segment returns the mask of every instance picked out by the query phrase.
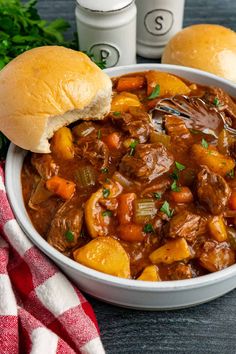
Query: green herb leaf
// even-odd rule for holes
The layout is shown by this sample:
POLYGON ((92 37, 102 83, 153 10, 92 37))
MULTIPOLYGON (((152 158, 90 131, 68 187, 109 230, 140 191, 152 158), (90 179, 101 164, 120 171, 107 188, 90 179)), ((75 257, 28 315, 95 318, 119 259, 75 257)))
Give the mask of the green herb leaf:
POLYGON ((162 196, 162 193, 158 192, 154 192, 153 195, 155 199, 160 200, 162 196))
POLYGON ((180 191, 180 187, 177 186, 177 182, 178 181, 174 180, 171 186, 171 190, 175 192, 179 192, 180 191))
POLYGON ((231 171, 226 174, 228 177, 233 179, 235 175, 235 172, 233 168, 231 171))
POLYGON ((208 147, 209 146, 207 141, 203 138, 201 142, 201 144, 206 150, 208 147))
POLYGON ((175 160, 175 165, 178 170, 181 171, 182 171, 186 168, 185 165, 182 164, 176 161, 175 160))
POLYGON ((150 100, 157 98, 160 94, 160 86, 158 83, 153 90, 152 92, 147 98, 150 100))
POLYGON ((137 146, 138 142, 139 141, 136 140, 132 141, 130 145, 129 144, 130 150, 129 155, 132 156, 134 155, 136 146, 137 146))
POLYGON ((104 198, 108 198, 108 197, 110 194, 110 190, 106 188, 104 188, 103 191, 103 196, 104 198))
POLYGON ((112 215, 112 211, 108 210, 104 211, 103 210, 102 215, 103 217, 107 216, 111 217, 112 215))
POLYGON ((216 96, 213 101, 213 103, 217 108, 220 104, 220 102, 218 98, 216 96))
MULTIPOLYGON (((99 60, 95 59, 95 58, 94 54, 91 53, 86 51, 82 51, 99 67, 101 68, 99 69, 105 69, 106 67, 106 61, 105 59, 99 60)), ((78 48, 78 45, 77 46, 78 48)))
POLYGON ((143 229, 144 232, 147 233, 153 233, 154 231, 154 230, 153 226, 149 223, 147 225, 146 223, 143 229))
POLYGON ((101 173, 106 174, 109 172, 109 169, 106 167, 101 169, 101 173))
POLYGON ((71 230, 67 230, 65 234, 65 237, 68 242, 73 242, 74 240, 74 235, 72 231, 71 230))
POLYGON ((25 51, 36 47, 48 45, 61 45, 77 49, 78 47, 74 41, 69 42, 65 41, 63 34, 70 26, 68 22, 63 19, 59 19, 49 22, 41 19, 36 8, 37 0, 31 0, 27 2, 16 0, 0 0, 0 7, 0 53, 1 67, 17 56, 25 51))
POLYGON ((113 115, 118 116, 122 115, 121 114, 121 112, 117 111, 113 112, 113 115))
POLYGON ((179 178, 179 171, 177 169, 173 169, 175 170, 170 174, 170 177, 174 179, 174 180, 178 180, 179 178))
POLYGON ((172 217, 172 216, 174 212, 174 210, 170 210, 170 207, 168 202, 166 200, 161 207, 160 210, 161 211, 166 214, 169 218, 172 217))

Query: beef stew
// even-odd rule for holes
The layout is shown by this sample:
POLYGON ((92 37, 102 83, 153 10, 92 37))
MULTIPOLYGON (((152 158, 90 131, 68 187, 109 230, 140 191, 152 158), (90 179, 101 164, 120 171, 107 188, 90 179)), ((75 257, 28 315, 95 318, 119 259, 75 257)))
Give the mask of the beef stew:
POLYGON ((26 208, 36 230, 54 247, 65 255, 84 265, 109 274, 126 278, 155 281, 188 279, 226 268, 235 263, 236 241, 236 196, 235 155, 236 137, 232 131, 236 124, 236 103, 222 89, 201 86, 170 74, 156 71, 147 71, 113 79, 113 95, 111 111, 103 121, 88 121, 78 122, 58 130, 51 140, 51 154, 30 153, 26 156, 22 171, 22 188, 26 208))

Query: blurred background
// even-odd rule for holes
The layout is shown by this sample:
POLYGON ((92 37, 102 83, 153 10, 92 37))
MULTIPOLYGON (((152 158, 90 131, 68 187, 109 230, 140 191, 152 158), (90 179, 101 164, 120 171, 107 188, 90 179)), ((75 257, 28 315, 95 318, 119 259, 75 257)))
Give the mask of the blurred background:
MULTIPOLYGON (((223 25, 232 29, 236 30, 236 0, 186 0, 185 9, 184 23, 184 27, 192 24, 201 23, 215 23, 223 25)), ((59 17, 63 17, 65 19, 71 24, 71 28, 67 31, 66 36, 69 40, 73 35, 76 30, 75 19, 75 15, 74 15, 76 0, 38 0, 38 4, 37 7, 41 16, 46 19, 51 20, 59 17)))

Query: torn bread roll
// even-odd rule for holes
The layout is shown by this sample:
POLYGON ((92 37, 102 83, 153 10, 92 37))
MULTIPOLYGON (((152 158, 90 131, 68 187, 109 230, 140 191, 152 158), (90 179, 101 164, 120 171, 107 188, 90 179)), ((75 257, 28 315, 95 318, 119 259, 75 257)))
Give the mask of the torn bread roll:
POLYGON ((46 46, 33 49, 21 54, 0 71, 0 130, 15 144, 25 149, 40 153, 50 153, 50 148, 49 140, 58 129, 80 119, 103 119, 110 109, 112 86, 110 78, 83 53, 59 46, 46 46))

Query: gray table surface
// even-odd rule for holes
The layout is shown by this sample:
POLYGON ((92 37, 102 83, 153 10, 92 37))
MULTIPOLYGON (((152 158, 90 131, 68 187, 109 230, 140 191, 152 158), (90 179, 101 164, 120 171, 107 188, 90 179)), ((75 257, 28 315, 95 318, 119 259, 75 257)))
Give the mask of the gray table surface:
MULTIPOLYGON (((220 298, 209 303, 192 308, 182 310, 166 312, 153 312, 129 310, 116 307, 104 303, 87 296, 93 307, 97 316, 101 332, 101 336, 107 353, 133 354, 146 353, 207 354, 236 354, 236 289, 228 294, 220 298)), ((236 30, 236 0, 186 0, 184 26, 196 23, 216 23, 224 25, 236 30)), ((62 17, 68 20, 71 24, 71 28, 66 36, 71 37, 75 31, 75 21, 74 14, 75 0, 38 0, 38 8, 41 15, 46 19, 53 19, 57 17, 62 17)))

